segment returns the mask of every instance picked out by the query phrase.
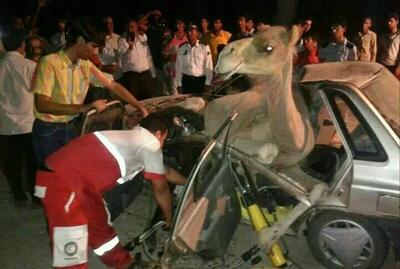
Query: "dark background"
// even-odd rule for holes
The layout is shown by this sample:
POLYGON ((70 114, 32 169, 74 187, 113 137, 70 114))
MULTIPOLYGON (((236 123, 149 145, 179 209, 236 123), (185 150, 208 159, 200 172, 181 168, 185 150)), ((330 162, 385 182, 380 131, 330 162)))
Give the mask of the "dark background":
MULTIPOLYGON (((91 16, 95 18, 108 14, 113 16, 116 26, 116 33, 121 33, 128 18, 134 18, 152 9, 159 8, 170 23, 177 18, 182 18, 187 22, 198 22, 203 15, 210 18, 216 15, 222 16, 225 22, 225 28, 231 31, 235 31, 235 21, 237 16, 243 15, 271 24, 287 24, 294 23, 298 18, 310 16, 314 19, 314 29, 324 32, 329 31, 328 25, 337 17, 342 17, 347 20, 349 27, 349 33, 357 31, 362 17, 367 15, 372 17, 375 23, 374 30, 379 32, 383 30, 385 25, 385 18, 388 12, 400 12, 400 0, 246 0, 242 1, 226 0, 146 0, 139 1, 128 0, 48 0, 49 4, 41 10, 39 17, 39 26, 42 35, 47 36, 55 31, 55 21, 58 16, 66 16, 72 18, 80 16, 91 16)), ((36 9, 36 0, 0 0, 0 24, 6 24, 12 16, 23 16, 32 15, 36 9)))

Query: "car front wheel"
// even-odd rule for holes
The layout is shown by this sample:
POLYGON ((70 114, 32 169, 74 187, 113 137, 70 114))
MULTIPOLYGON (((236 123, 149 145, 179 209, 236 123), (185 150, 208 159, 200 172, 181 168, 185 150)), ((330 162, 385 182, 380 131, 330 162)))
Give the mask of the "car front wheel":
POLYGON ((308 225, 307 237, 309 246, 313 254, 318 261, 325 266, 332 269, 343 268, 355 268, 359 269, 374 268, 379 268, 382 264, 387 256, 389 246, 384 233, 371 221, 359 216, 337 211, 325 211, 315 216, 308 225))

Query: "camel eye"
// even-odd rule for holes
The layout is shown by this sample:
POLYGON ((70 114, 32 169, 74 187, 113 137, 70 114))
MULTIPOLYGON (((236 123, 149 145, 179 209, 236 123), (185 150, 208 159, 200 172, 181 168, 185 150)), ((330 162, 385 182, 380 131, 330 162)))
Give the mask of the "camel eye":
POLYGON ((267 54, 271 54, 273 51, 273 47, 271 46, 266 46, 263 48, 263 52, 267 54))

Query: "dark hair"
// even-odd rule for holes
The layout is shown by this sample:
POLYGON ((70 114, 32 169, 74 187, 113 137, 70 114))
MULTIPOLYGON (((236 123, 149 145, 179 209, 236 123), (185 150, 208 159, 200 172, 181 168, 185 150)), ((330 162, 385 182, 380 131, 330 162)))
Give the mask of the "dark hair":
POLYGON ((12 51, 16 50, 21 47, 27 35, 25 29, 21 28, 18 28, 14 26, 9 26, 4 29, 4 32, 2 38, 2 42, 5 50, 8 51, 12 51))
POLYGON ((162 135, 163 134, 168 131, 168 122, 166 118, 160 113, 153 113, 139 122, 139 125, 148 130, 149 132, 154 133, 157 131, 161 131, 162 135))
POLYGON ((399 21, 399 15, 396 13, 389 13, 387 17, 387 19, 391 19, 392 18, 396 20, 397 21, 399 21))
POLYGON ((347 23, 345 19, 341 18, 340 18, 336 20, 331 23, 331 26, 338 26, 338 25, 343 27, 343 28, 347 27, 347 23))
POLYGON ((301 38, 305 39, 310 38, 318 43, 320 43, 319 40, 320 42, 320 37, 318 32, 312 29, 308 32, 304 33, 303 37, 301 38))
POLYGON ((93 42, 99 45, 104 45, 105 41, 105 33, 101 31, 87 18, 83 18, 74 21, 66 25, 66 47, 69 48, 77 42, 78 37, 84 38, 86 42, 93 42))
POLYGON ((43 38, 37 35, 34 35, 26 39, 26 50, 25 48, 26 54, 26 58, 31 59, 33 58, 34 54, 34 49, 32 46, 32 41, 35 40, 39 40, 40 42, 41 47, 42 51, 41 57, 45 56, 50 53, 50 49, 46 39, 43 38))

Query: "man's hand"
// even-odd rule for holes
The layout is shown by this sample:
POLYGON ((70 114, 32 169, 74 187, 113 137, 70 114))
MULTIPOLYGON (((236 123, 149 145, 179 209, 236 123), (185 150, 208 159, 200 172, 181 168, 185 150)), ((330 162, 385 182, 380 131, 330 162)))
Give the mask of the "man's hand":
POLYGON ((106 107, 107 100, 105 99, 101 99, 97 100, 91 103, 91 108, 95 108, 97 111, 98 112, 104 112, 102 111, 106 110, 107 106, 106 107))
POLYGON ((142 106, 140 110, 142 114, 143 118, 146 118, 149 114, 148 110, 144 107, 142 106))

